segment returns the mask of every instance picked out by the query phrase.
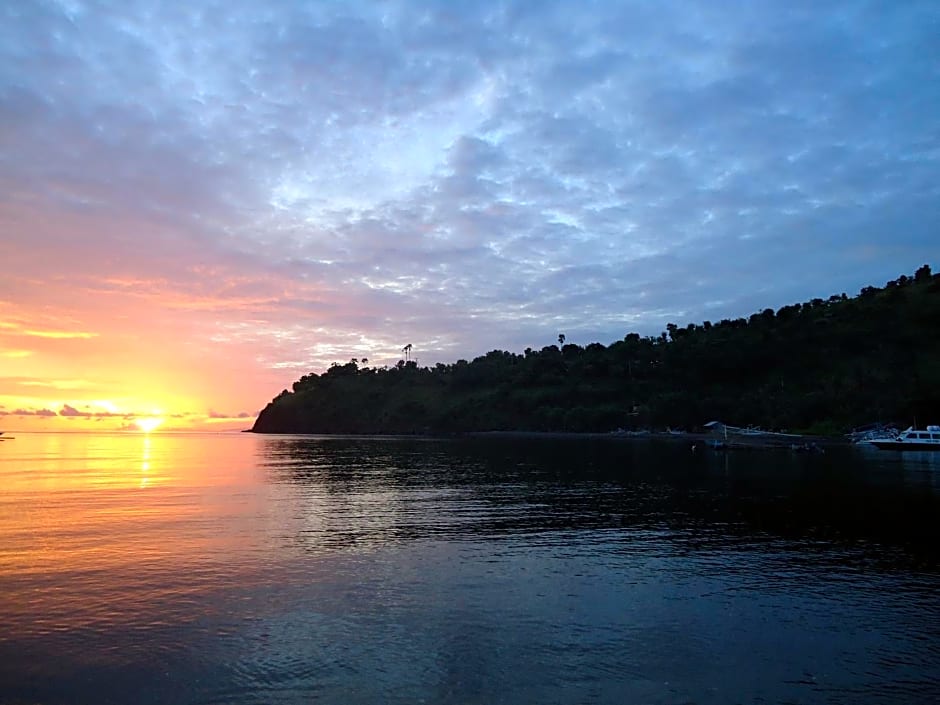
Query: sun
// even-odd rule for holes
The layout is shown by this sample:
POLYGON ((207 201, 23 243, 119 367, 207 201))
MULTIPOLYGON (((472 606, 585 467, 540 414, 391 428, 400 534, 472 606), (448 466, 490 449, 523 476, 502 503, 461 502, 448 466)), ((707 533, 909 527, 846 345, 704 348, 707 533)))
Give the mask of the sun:
POLYGON ((142 431, 148 433, 154 430, 164 422, 164 418, 160 417, 146 417, 142 418, 139 418, 134 421, 135 425, 142 431))

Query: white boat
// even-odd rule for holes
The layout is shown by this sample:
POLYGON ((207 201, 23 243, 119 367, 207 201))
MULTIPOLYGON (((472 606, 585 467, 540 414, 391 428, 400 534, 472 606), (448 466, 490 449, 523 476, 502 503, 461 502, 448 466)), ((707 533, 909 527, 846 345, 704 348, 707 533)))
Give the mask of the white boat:
POLYGON ((928 425, 925 430, 918 430, 911 427, 901 432, 895 439, 879 439, 868 441, 872 445, 883 450, 908 451, 918 451, 931 450, 940 451, 940 426, 934 425, 928 425))

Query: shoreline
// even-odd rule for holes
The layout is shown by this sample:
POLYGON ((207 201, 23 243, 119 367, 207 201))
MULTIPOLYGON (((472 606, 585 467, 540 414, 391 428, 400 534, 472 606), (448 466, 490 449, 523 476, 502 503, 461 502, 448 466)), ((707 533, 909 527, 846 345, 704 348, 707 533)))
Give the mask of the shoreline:
MULTIPOLYGON (((458 435, 465 436, 491 438, 495 437, 518 438, 581 439, 596 439, 625 441, 648 440, 694 443, 705 443, 709 441, 724 440, 709 432, 662 431, 636 432, 585 432, 497 431, 485 431, 481 432, 468 432, 458 435)), ((725 441, 728 448, 787 448, 811 444, 821 447, 847 446, 852 444, 849 440, 839 437, 794 434, 785 437, 755 434, 751 437, 737 437, 732 440, 725 441)))
POLYGON ((443 433, 312 433, 254 431, 248 429, 241 432, 264 435, 315 436, 340 438, 439 439, 443 440, 452 439, 588 440, 598 440, 622 442, 637 441, 664 441, 706 445, 708 441, 724 441, 723 449, 790 449, 794 447, 835 447, 853 445, 847 438, 796 434, 785 437, 755 434, 751 437, 739 437, 726 441, 709 432, 648 431, 596 432, 492 430, 488 431, 464 431, 443 433))

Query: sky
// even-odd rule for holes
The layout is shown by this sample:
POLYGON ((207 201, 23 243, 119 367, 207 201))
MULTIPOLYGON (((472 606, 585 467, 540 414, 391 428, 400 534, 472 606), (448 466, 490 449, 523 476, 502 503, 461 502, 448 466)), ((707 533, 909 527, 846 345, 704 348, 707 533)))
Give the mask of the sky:
POLYGON ((408 343, 420 365, 553 344, 562 332, 569 343, 612 342, 631 332, 657 335, 667 324, 717 320, 880 284, 940 259, 940 6, 935 0, 840 1, 411 2, 0 0, 0 429, 245 429, 265 403, 301 376, 353 358, 393 366, 408 343))

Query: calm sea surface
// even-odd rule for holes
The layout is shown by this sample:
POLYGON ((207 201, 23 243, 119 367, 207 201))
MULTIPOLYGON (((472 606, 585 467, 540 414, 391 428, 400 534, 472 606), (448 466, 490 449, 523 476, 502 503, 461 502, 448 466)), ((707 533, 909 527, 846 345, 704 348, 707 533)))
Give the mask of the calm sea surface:
POLYGON ((20 434, 0 446, 0 703, 31 703, 928 703, 940 701, 940 552, 935 538, 940 509, 940 456, 843 449, 816 456, 773 451, 742 453, 691 452, 685 443, 497 439, 447 441, 217 435, 20 434))

